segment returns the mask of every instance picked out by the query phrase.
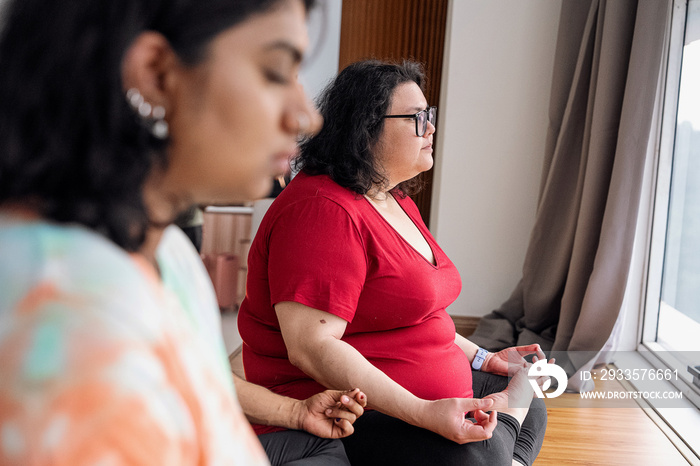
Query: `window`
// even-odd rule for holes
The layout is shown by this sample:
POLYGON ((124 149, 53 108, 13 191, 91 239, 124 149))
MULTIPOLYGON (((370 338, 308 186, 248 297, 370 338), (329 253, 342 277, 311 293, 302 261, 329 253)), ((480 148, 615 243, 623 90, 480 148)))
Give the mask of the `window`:
POLYGON ((666 109, 675 113, 675 134, 671 160, 669 187, 659 185, 659 190, 665 189, 664 201, 668 197, 666 220, 665 242, 656 341, 666 349, 677 351, 691 351, 699 348, 698 339, 700 335, 700 0, 691 0, 688 4, 677 101, 677 106, 666 109))
POLYGON ((684 440, 686 444, 700 456, 700 440, 697 435, 700 418, 700 379, 692 374, 696 365, 700 370, 700 0, 674 0, 670 35, 659 145, 659 158, 656 173, 656 187, 647 278, 646 301, 643 312, 643 326, 639 353, 657 368, 669 368, 677 371, 679 378, 673 383, 684 395, 690 409, 655 409, 684 440))

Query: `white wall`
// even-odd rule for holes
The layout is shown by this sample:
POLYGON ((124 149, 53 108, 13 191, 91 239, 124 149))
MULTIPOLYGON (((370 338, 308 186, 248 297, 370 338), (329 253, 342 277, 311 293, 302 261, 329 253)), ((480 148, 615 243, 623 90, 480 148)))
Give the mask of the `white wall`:
POLYGON ((336 75, 338 71, 339 58, 342 0, 318 0, 316 6, 310 13, 308 23, 310 44, 300 74, 300 80, 310 98, 314 99, 320 92, 336 75))
MULTIPOLYGON (((310 13, 307 22, 309 38, 309 45, 299 75, 299 79, 310 99, 314 101, 326 85, 337 75, 339 59, 342 0, 318 0, 315 7, 310 13)), ((252 217, 251 238, 255 235, 264 215, 274 199, 268 198, 258 200, 253 203, 254 212, 252 217)))
POLYGON ((509 296, 519 279, 531 228, 534 222, 547 125, 551 79, 561 0, 451 0, 450 5, 439 113, 431 220, 431 229, 439 243, 459 269, 463 282, 462 293, 448 311, 454 315, 481 316, 500 306, 509 296))

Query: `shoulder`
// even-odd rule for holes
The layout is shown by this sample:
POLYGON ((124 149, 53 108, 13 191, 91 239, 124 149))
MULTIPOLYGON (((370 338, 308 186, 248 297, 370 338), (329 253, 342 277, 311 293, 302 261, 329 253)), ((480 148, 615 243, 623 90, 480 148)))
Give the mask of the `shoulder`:
POLYGON ((158 339, 161 334, 162 315, 157 294, 128 254, 109 240, 85 228, 34 221, 0 226, 0 257, 4 258, 0 266, 0 325, 24 330, 28 336, 33 332, 46 332, 55 336, 57 348, 63 341, 84 341, 73 337, 75 331, 82 336, 99 335, 107 341, 111 339, 158 339))
POLYGON ((283 191, 271 206, 266 219, 270 227, 281 220, 295 224, 303 228, 308 227, 327 229, 332 230, 342 225, 351 226, 355 229, 364 221, 366 210, 368 206, 363 197, 339 185, 325 175, 311 176, 300 172, 283 191))
MULTIPOLYGON (((218 395, 228 406, 231 394, 227 373, 207 345, 210 341, 188 330, 190 324, 169 300, 167 307, 134 258, 99 235, 85 229, 40 223, 6 225, 0 220, 0 255, 9 260, 0 262, 0 275, 20 290, 12 295, 4 294, 4 285, 0 285, 0 355, 0 373, 4 375, 0 388, 0 405, 7 407, 0 414, 0 423, 15 426, 14 437, 28 445, 33 437, 64 432, 63 451, 71 451, 71 439, 83 441, 70 430, 92 428, 94 452, 109 455, 140 444, 139 452, 149 457, 143 461, 129 460, 139 464, 167 464, 169 454, 176 450, 196 462, 197 454, 195 432, 206 419, 191 416, 190 409, 208 406, 193 382, 202 374, 206 375, 208 399, 218 395), (29 400, 35 409, 26 410, 29 400), (32 400, 26 396, 31 388, 32 400), (70 423, 56 425, 66 419, 70 423)), ((183 235, 173 227, 165 233, 158 253, 166 257, 166 269, 183 280, 202 275, 185 271, 186 267, 197 267, 196 254, 183 235)), ((224 432, 233 414, 225 410, 218 413, 224 432)), ((78 463, 98 462, 96 457, 78 463)))
POLYGON ((284 200, 289 198, 287 202, 291 203, 303 200, 324 199, 331 201, 350 211, 354 210, 361 204, 362 196, 348 189, 341 186, 334 181, 327 175, 308 175, 302 172, 296 176, 278 198, 284 200))
POLYGON ((174 225, 170 225, 165 229, 156 253, 159 265, 162 273, 168 276, 163 279, 170 278, 183 282, 191 282, 190 285, 198 287, 203 286, 202 279, 206 277, 206 270, 200 257, 193 244, 180 228, 174 225))
POLYGON ((0 327, 11 331, 0 333, 0 353, 8 356, 0 359, 0 370, 5 381, 0 390, 0 404, 16 408, 17 419, 30 423, 42 420, 22 418, 26 390, 31 386, 34 393, 33 403, 41 407, 37 412, 48 419, 59 412, 78 424, 83 424, 99 414, 115 408, 114 401, 130 402, 145 396, 155 399, 159 390, 123 398, 116 397, 115 393, 126 393, 121 389, 131 386, 138 374, 153 374, 149 369, 160 366, 149 347, 151 332, 144 331, 153 310, 143 299, 135 300, 143 287, 127 254, 98 235, 80 227, 60 226, 42 222, 26 222, 0 226, 0 254, 8 260, 0 264, 0 276, 14 287, 12 294, 0 293, 0 327))
POLYGON ((220 337, 220 324, 219 309, 212 283, 204 264, 192 243, 178 226, 171 225, 165 230, 157 251, 157 258, 160 269, 163 286, 178 298, 179 304, 192 322, 198 322, 200 327, 209 332, 211 339, 220 337))
POLYGON ((0 256, 4 258, 0 268, 0 286, 10 286, 13 291, 10 295, 2 294, 4 299, 3 306, 12 307, 24 295, 30 292, 34 287, 50 285, 61 291, 62 295, 80 296, 82 302, 103 298, 126 289, 133 289, 136 293, 143 286, 136 269, 127 253, 106 238, 88 229, 79 226, 59 225, 41 221, 0 223, 0 256))

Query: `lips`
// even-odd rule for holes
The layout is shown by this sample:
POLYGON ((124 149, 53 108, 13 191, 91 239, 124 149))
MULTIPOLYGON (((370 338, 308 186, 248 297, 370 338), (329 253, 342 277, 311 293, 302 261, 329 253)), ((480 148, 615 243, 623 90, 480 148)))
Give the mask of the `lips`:
POLYGON ((428 144, 426 146, 422 147, 422 150, 432 150, 432 143, 428 144))
POLYGON ((274 174, 275 176, 283 174, 287 172, 289 168, 289 164, 292 157, 296 155, 297 151, 296 146, 294 149, 280 152, 273 156, 273 164, 275 173, 274 174))
POLYGON ((295 154, 295 152, 289 151, 287 152, 283 152, 276 154, 275 153, 274 159, 276 162, 281 161, 286 161, 291 159, 295 154))

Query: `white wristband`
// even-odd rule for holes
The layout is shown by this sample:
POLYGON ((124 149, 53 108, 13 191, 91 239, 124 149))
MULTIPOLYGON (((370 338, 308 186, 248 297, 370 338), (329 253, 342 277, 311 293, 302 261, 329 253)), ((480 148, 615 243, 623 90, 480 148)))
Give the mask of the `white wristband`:
POLYGON ((472 368, 477 371, 481 371, 480 370, 483 364, 488 353, 488 351, 482 348, 479 348, 472 362, 472 368))

